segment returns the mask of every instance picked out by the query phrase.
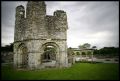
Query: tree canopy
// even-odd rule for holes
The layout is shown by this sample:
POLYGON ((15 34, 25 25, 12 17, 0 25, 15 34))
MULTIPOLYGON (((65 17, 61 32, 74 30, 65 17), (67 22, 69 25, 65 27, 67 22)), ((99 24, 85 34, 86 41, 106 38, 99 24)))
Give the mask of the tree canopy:
POLYGON ((119 48, 115 47, 105 47, 103 48, 102 48, 98 50, 96 50, 98 49, 94 50, 94 54, 105 55, 111 55, 115 56, 119 54, 119 48))
POLYGON ((90 49, 90 46, 92 46, 88 43, 86 43, 82 45, 77 46, 80 48, 78 49, 90 49))
POLYGON ((1 51, 9 52, 13 52, 13 43, 9 44, 11 45, 6 45, 5 47, 1 47, 1 51))

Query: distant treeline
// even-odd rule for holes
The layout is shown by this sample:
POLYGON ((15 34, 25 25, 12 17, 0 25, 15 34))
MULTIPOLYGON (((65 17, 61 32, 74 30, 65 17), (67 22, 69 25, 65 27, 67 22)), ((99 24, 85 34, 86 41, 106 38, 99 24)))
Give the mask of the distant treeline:
POLYGON ((13 52, 13 43, 9 44, 11 45, 6 45, 5 47, 1 47, 1 51, 4 52, 13 52))
POLYGON ((103 55, 119 55, 119 48, 113 47, 105 47, 103 48, 102 48, 98 50, 96 50, 98 49, 94 50, 94 54, 103 55))

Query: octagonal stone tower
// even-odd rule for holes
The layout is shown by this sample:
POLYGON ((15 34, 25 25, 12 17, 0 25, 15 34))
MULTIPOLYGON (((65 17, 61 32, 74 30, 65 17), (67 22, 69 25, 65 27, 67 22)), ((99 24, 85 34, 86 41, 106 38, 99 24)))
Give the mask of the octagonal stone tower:
POLYGON ((67 67, 68 65, 67 46, 67 41, 66 43, 67 37, 67 28, 68 30, 67 17, 66 12, 65 12, 62 10, 58 10, 54 12, 53 16, 49 15, 46 15, 46 5, 44 1, 36 1, 38 2, 32 1, 28 1, 27 5, 26 14, 26 18, 25 15, 25 10, 23 6, 21 5, 16 7, 16 16, 15 25, 14 44, 14 66, 17 68, 23 68, 34 69, 38 69, 48 67, 67 67))

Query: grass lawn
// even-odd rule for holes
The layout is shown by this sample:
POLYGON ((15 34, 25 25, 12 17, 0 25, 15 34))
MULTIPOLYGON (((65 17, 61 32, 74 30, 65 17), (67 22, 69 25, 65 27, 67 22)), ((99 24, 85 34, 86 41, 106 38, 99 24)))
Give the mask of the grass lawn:
POLYGON ((119 78, 119 64, 112 64, 98 63, 94 64, 88 63, 77 63, 73 65, 71 66, 73 67, 67 68, 59 68, 45 69, 41 70, 27 71, 14 70, 12 67, 13 66, 2 66, 2 71, 1 69, 2 75, 2 80, 118 80, 119 78))

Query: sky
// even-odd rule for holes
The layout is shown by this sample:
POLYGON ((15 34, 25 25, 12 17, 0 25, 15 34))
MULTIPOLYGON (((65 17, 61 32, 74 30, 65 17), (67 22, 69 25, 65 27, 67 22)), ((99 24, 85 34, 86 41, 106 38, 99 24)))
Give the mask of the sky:
MULTIPOLYGON (((80 45, 87 43, 91 44, 91 48, 93 46, 97 46, 98 49, 104 47, 111 47, 109 46, 119 47, 119 2, 117 1, 45 1, 46 5, 47 13, 47 15, 53 15, 53 12, 57 10, 64 10, 67 14, 68 23, 67 38, 67 43, 68 47, 71 47, 76 48, 80 45)), ((2 33, 2 46, 4 46, 14 42, 14 36, 15 18, 15 8, 20 5, 22 5, 26 7, 27 2, 25 1, 2 1, 1 9, 2 11, 2 33)))

